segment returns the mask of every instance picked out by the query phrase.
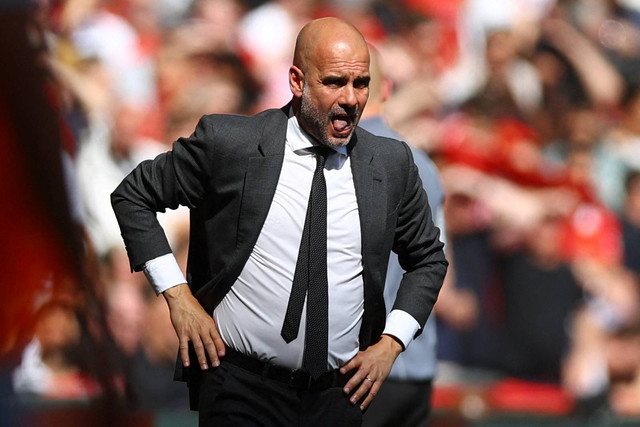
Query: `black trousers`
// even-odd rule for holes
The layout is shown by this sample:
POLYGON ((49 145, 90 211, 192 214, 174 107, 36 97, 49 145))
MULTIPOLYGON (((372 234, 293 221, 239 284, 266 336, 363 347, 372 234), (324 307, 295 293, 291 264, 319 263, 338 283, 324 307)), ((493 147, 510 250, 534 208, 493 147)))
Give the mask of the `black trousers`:
POLYGON ((255 426, 269 427, 274 426, 291 427, 296 426, 360 426, 362 422, 362 413, 357 405, 352 405, 340 387, 334 387, 323 390, 296 390, 285 384, 268 379, 222 360, 220 367, 204 372, 200 386, 199 407, 199 427, 255 426))
POLYGON ((365 413, 363 427, 424 427, 428 425, 428 419, 431 409, 432 381, 410 382, 387 379, 382 385, 378 394, 365 413))

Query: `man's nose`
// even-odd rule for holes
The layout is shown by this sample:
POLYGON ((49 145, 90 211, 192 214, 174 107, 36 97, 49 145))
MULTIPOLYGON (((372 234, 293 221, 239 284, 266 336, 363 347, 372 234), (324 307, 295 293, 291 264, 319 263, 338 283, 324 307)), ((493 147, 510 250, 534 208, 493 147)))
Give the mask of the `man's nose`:
POLYGON ((340 101, 340 105, 352 107, 357 105, 357 99, 355 90, 352 85, 346 85, 342 87, 342 92, 340 101))

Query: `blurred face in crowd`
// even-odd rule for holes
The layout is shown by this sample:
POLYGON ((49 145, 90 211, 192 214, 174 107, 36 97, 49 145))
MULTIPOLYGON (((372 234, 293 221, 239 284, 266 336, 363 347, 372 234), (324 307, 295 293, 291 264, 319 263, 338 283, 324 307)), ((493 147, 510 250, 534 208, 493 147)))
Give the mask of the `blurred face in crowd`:
POLYGON ((531 230, 527 237, 527 246, 530 252, 538 262, 553 265, 562 260, 561 245, 563 224, 561 218, 557 217, 548 217, 540 220, 531 230))
POLYGON ((346 146, 349 142, 366 104, 369 92, 369 57, 368 48, 361 35, 352 27, 338 20, 329 18, 324 20, 316 21, 304 28, 298 39, 294 64, 290 70, 290 86, 294 96, 294 107, 300 105, 296 114, 303 129, 323 144, 334 147, 346 146))
POLYGON ((139 132, 143 113, 140 106, 129 103, 122 103, 117 105, 114 114, 114 119, 111 146, 113 154, 117 157, 126 157, 130 154, 132 149, 139 141, 139 132))
POLYGON ((37 324, 35 333, 41 345, 42 351, 45 356, 56 351, 64 350, 73 345, 78 343, 80 339, 80 327, 74 311, 61 305, 50 305, 43 313, 37 324))
POLYGON ((598 117, 592 109, 587 107, 580 107, 566 112, 564 117, 567 128, 567 141, 573 148, 590 148, 594 146, 599 138, 600 128, 600 122, 598 117))
POLYGON ((505 65, 515 57, 517 53, 517 47, 513 36, 509 31, 503 30, 496 30, 489 34, 487 38, 487 60, 494 71, 496 71, 505 65))
POLYGON ((634 175, 627 184, 625 203, 625 216, 637 226, 640 227, 640 175, 634 175))

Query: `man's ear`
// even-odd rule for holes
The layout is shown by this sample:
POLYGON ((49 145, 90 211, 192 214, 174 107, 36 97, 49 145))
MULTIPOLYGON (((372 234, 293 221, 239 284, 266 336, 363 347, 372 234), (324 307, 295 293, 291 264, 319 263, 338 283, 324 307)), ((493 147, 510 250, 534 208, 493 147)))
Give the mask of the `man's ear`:
POLYGON ((304 75, 302 71, 296 65, 292 65, 289 70, 289 81, 290 89, 294 97, 301 98, 302 96, 304 85, 304 75))
POLYGON ((385 78, 382 79, 381 86, 381 97, 383 102, 387 100, 391 95, 393 91, 393 82, 389 79, 385 77, 385 78))

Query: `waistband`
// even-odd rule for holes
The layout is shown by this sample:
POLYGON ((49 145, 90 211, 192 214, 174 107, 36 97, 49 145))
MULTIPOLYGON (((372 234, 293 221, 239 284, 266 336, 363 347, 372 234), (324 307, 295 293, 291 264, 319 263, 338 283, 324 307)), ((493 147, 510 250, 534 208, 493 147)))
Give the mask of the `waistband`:
POLYGON ((220 361, 226 362, 265 378, 287 385, 291 388, 299 390, 323 390, 334 387, 344 387, 355 372, 355 370, 342 375, 337 369, 326 372, 322 374, 317 378, 313 378, 308 371, 301 369, 291 369, 259 360, 241 353, 227 347, 226 354, 220 361))

